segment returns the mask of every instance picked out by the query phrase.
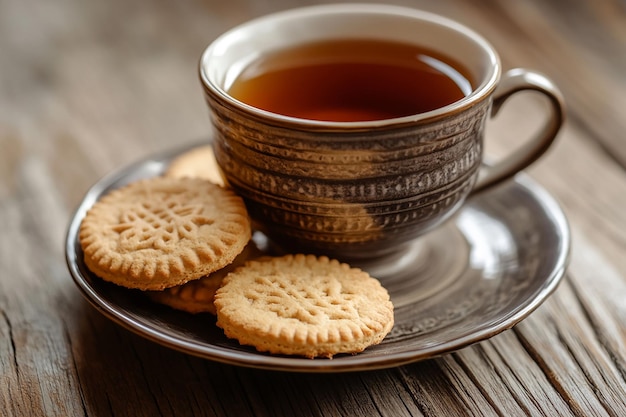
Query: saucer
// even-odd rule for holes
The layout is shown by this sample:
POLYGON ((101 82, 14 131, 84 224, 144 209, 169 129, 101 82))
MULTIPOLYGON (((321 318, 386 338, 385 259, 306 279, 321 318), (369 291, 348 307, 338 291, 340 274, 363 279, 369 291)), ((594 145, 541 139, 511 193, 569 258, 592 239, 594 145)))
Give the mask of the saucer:
MULTIPOLYGON (((470 198, 456 216, 434 231, 417 240, 401 253, 359 265, 381 281, 388 290, 395 307, 395 326, 382 343, 356 355, 339 355, 331 359, 309 359, 265 354, 226 338, 211 314, 192 315, 155 304, 139 291, 122 288, 98 279, 86 268, 78 239, 79 226, 87 210, 104 194, 129 182, 162 174, 172 159, 191 148, 183 148, 139 161, 98 181, 87 193, 70 222, 66 240, 66 260, 73 280, 87 300, 106 317, 141 336, 170 348, 215 361, 236 365, 276 370, 307 372, 338 372, 377 369, 401 365, 445 354, 486 339, 512 327, 534 311, 556 288, 565 271, 569 255, 570 233, 564 214, 554 199, 526 175, 520 174, 509 183, 470 198)), ((264 235, 257 231, 253 238, 260 250, 269 251, 269 246, 264 235)))

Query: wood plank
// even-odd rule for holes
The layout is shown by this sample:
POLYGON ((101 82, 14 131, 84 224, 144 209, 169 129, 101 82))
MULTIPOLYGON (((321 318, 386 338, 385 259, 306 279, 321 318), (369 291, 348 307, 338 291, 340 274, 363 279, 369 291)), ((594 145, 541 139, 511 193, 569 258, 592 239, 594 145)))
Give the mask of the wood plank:
MULTIPOLYGON (((567 404, 563 400, 537 365, 534 358, 530 356, 513 331, 508 331, 488 341, 469 349, 464 349, 454 356, 457 362, 471 377, 472 384, 476 386, 502 416, 529 415, 541 415, 546 416, 555 415, 564 416, 573 415, 567 404)), ((468 383, 464 383, 458 390, 467 390, 468 383)), ((475 393, 471 393, 471 398, 475 397, 475 393)))
MULTIPOLYGON (((591 1, 513 2, 494 0, 480 3, 399 1, 455 17, 480 31, 497 46, 507 67, 521 65, 545 71, 562 87, 570 107, 570 119, 556 147, 528 172, 561 201, 574 230, 574 246, 568 278, 542 307, 512 330, 451 355, 389 370, 335 375, 307 375, 245 369, 214 363, 173 351, 140 338, 110 322, 84 301, 71 281, 64 264, 62 243, 68 218, 88 187, 105 173, 159 150, 199 140, 209 131, 209 121, 196 73, 197 60, 206 43, 223 31, 251 17, 307 3, 295 0, 271 3, 239 0, 173 2, 150 0, 131 4, 118 0, 107 2, 11 0, 0 3, 0 215, 0 415, 118 416, 187 415, 225 416, 348 415, 412 416, 459 415, 626 415, 626 216, 626 148, 622 146, 626 122, 622 114, 626 104, 626 16, 620 0, 591 1)), ((492 128, 495 155, 513 148, 518 138, 511 134, 528 128, 541 106, 522 100, 509 106, 492 128)))
POLYGON ((535 360, 542 368, 552 384, 560 393, 577 415, 621 415, 625 406, 623 400, 626 394, 623 379, 617 374, 611 361, 596 340, 587 333, 593 331, 585 320, 576 299, 568 285, 563 285, 550 303, 546 303, 546 309, 550 311, 550 317, 539 314, 533 315, 528 321, 520 324, 516 329, 518 336, 531 355, 535 356, 535 360), (542 318, 543 326, 531 326, 534 321, 542 318), (563 320, 567 321, 569 328, 559 322, 563 320))
MULTIPOLYGON (((626 302, 626 281, 623 274, 620 274, 611 262, 589 244, 583 237, 579 237, 574 252, 570 275, 573 295, 579 300, 581 310, 594 335, 589 335, 589 339, 598 341, 599 346, 606 354, 606 358, 602 355, 597 355, 610 362, 602 366, 609 370, 607 374, 613 375, 616 380, 614 385, 623 389, 626 378, 626 302)), ((626 391, 621 398, 626 398, 626 391)))

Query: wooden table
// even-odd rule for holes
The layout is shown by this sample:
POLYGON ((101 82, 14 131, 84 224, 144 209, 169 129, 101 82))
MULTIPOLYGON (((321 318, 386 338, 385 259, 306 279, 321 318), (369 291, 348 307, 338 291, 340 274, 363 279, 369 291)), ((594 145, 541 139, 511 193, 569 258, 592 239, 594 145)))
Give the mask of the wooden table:
MULTIPOLYGON (((490 339, 441 357, 386 370, 333 374, 306 374, 257 370, 216 363, 174 351, 144 339, 111 322, 84 301, 69 275, 64 256, 64 239, 70 216, 90 185, 108 173, 145 156, 206 138, 210 126, 197 75, 197 62, 202 49, 222 31, 253 17, 311 2, 287 0, 273 2, 192 0, 81 1, 1 0, 0 13, 0 416, 106 416, 205 415, 209 416, 378 415, 467 415, 626 416, 626 107, 626 4, 620 0, 524 1, 394 1, 447 15, 476 29, 492 41, 501 54, 505 68, 524 66, 546 72, 561 88, 569 105, 568 121, 552 151, 527 172, 560 202, 569 220, 573 238, 570 267, 556 292, 521 324, 490 339)), ((503 138, 488 147, 495 154, 510 148, 506 134, 526 127, 522 118, 536 108, 521 99, 490 130, 503 138)))

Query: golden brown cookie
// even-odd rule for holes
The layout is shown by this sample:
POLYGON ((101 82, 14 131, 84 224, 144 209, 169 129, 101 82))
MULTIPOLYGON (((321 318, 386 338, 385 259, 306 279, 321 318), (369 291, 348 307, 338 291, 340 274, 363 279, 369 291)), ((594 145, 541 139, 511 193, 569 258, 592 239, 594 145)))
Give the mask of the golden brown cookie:
POLYGON ((394 321, 393 308, 388 293, 377 280, 361 270, 328 258, 299 254, 250 261, 227 276, 216 294, 217 325, 223 329, 227 337, 237 339, 241 344, 254 346, 258 350, 278 354, 296 355, 308 357, 331 357, 340 353, 357 353, 363 351, 366 347, 380 343, 391 329, 394 321))
POLYGON ((172 287, 159 291, 147 291, 149 298, 156 302, 170 307, 174 309, 194 314, 201 313, 205 313, 216 314, 214 303, 214 299, 215 293, 222 283, 223 278, 237 266, 232 264, 199 279, 190 281, 182 285, 172 287))
POLYGON ((202 179, 156 177, 138 181, 112 191, 96 202, 86 214, 80 227, 79 238, 87 267, 95 274, 107 281, 126 287, 144 290, 159 290, 188 282, 216 271, 231 263, 247 244, 251 235, 250 223, 243 201, 231 191, 202 179))
POLYGON ((164 175, 169 177, 180 178, 186 177, 193 178, 200 178, 208 180, 219 185, 224 186, 224 182, 211 145, 205 145, 190 150, 179 155, 171 161, 164 175))
POLYGON ((216 314, 214 303, 214 297, 217 290, 220 287, 225 276, 239 266, 243 265, 248 260, 260 256, 261 253, 252 242, 238 255, 232 263, 221 269, 199 279, 190 281, 182 285, 176 286, 159 291, 147 291, 149 298, 156 302, 178 310, 194 314, 201 313, 207 313, 216 314))

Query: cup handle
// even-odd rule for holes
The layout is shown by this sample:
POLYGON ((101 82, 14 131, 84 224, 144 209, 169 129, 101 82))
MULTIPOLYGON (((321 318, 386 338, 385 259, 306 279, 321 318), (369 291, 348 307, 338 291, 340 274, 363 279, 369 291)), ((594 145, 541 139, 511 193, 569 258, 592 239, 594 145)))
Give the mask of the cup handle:
POLYGON ((545 153, 556 137, 564 121, 565 115, 565 107, 562 95, 556 86, 544 75, 528 70, 519 68, 510 70, 504 74, 495 92, 491 112, 491 118, 496 115, 505 101, 516 93, 522 91, 536 91, 546 96, 549 100, 551 114, 539 133, 532 137, 518 150, 493 165, 482 164, 477 181, 470 193, 475 194, 485 190, 508 179, 529 166, 545 153))

